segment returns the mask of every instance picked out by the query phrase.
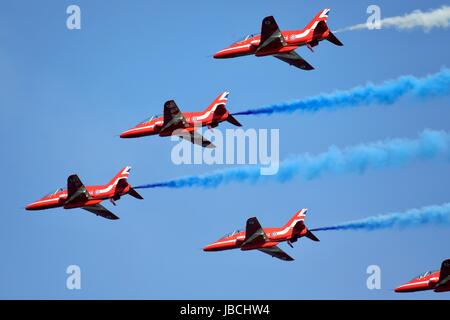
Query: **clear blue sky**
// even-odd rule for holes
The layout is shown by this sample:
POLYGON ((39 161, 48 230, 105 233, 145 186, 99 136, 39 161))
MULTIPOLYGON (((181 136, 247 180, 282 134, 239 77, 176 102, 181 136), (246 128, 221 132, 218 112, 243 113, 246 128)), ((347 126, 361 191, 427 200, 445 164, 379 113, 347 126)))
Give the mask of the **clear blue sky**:
MULTIPOLYGON (((86 1, 3 1, 0 13, 0 139, 3 152, 0 162, 2 169, 0 298, 192 298, 345 299, 448 298, 448 294, 422 293, 406 295, 394 294, 391 289, 424 271, 438 268, 442 260, 449 257, 450 229, 441 227, 371 232, 321 232, 319 243, 301 239, 294 249, 281 245, 295 260, 292 264, 276 260, 258 252, 240 252, 204 253, 201 248, 227 232, 243 226, 248 217, 255 216, 267 227, 283 225, 299 208, 309 207, 308 226, 317 227, 372 215, 449 202, 450 172, 448 163, 433 161, 358 175, 329 176, 310 182, 295 179, 287 184, 231 185, 214 189, 142 190, 145 202, 126 196, 112 210, 122 219, 111 222, 80 210, 66 211, 62 209, 27 213, 22 207, 64 184, 68 175, 76 172, 86 184, 106 183, 123 166, 132 165, 130 184, 143 184, 185 175, 212 171, 220 166, 174 166, 170 160, 171 140, 155 137, 133 140, 120 140, 116 135, 150 115, 161 112, 164 101, 174 98, 183 110, 194 111, 204 108, 220 91, 231 90, 229 105, 231 111, 303 97, 410 74, 422 76, 449 65, 450 47, 447 30, 401 32, 393 30, 349 32, 340 35, 344 48, 322 42, 314 54, 303 48, 298 51, 317 69, 311 72, 303 72, 272 58, 247 57, 230 60, 213 60, 211 55, 245 34, 259 31, 261 19, 267 15, 274 15, 282 29, 302 28, 320 9, 331 6, 330 28, 339 28, 366 21, 366 7, 372 1, 182 1, 86 1), (65 288, 65 268, 71 264, 80 265, 82 272, 82 291, 70 291, 65 288), (77 3, 82 9, 82 31, 66 30, 66 6, 77 3), (382 268, 382 291, 366 289, 366 267, 373 263, 382 268)), ((344 146, 391 137, 413 137, 424 128, 450 130, 449 97, 420 102, 404 99, 392 106, 363 108, 341 111, 239 118, 246 128, 280 128, 281 158, 305 152, 320 153, 331 145, 344 146)), ((444 1, 379 1, 384 17, 398 15, 417 9, 425 10, 443 5, 444 1)))

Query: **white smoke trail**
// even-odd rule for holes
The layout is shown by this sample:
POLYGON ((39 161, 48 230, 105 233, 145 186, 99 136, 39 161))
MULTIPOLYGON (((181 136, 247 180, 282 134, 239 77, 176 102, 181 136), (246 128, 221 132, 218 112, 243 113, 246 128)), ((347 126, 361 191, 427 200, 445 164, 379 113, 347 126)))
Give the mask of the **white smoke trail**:
POLYGON ((273 176, 261 176, 260 167, 256 166, 229 168, 201 175, 194 175, 133 187, 137 189, 158 188, 171 188, 175 189, 196 187, 213 188, 233 182, 242 183, 246 182, 255 183, 273 180, 280 182, 290 181, 296 177, 300 177, 306 180, 311 180, 319 178, 327 174, 363 173, 370 169, 378 169, 405 165, 417 160, 424 160, 442 157, 450 160, 450 132, 425 130, 415 139, 393 139, 348 147, 343 149, 333 146, 328 151, 314 156, 307 153, 296 156, 281 162, 279 168, 279 172, 273 176))
MULTIPOLYGON (((400 16, 389 17, 381 20, 381 28, 394 28, 400 30, 409 30, 415 28, 422 28, 426 33, 434 28, 450 28, 450 7, 445 5, 437 9, 432 9, 426 12, 416 10, 410 13, 400 16)), ((368 29, 368 25, 366 22, 334 31, 335 33, 347 31, 351 31, 368 29)))

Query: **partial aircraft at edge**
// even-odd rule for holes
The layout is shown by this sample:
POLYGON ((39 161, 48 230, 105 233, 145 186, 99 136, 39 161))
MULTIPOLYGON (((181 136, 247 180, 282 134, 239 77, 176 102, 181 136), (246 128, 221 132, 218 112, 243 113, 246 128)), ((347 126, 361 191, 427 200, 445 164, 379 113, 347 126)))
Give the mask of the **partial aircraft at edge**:
POLYGON ((52 208, 63 207, 64 209, 81 208, 104 218, 112 220, 120 219, 100 204, 103 200, 109 199, 115 205, 115 201, 120 199, 124 195, 128 194, 138 199, 144 198, 130 186, 127 181, 131 167, 124 167, 107 185, 95 186, 84 186, 77 175, 72 175, 68 177, 67 184, 67 191, 61 188, 50 194, 26 206, 26 210, 43 210, 52 208))
POLYGON ((395 289, 395 292, 401 293, 402 292, 410 292, 430 290, 434 290, 434 292, 443 292, 450 291, 450 258, 442 262, 440 271, 428 272, 420 276, 413 279, 407 283, 400 286, 395 289))
POLYGON ((223 92, 202 112, 188 112, 182 113, 173 99, 168 101, 164 105, 164 115, 153 117, 122 133, 119 137, 124 138, 136 138, 150 135, 169 136, 175 135, 196 144, 209 148, 214 148, 215 146, 196 131, 199 127, 207 126, 209 128, 214 128, 218 126, 220 122, 227 121, 236 126, 242 126, 227 110, 226 106, 228 99, 229 92, 223 92))
POLYGON ((292 243, 304 236, 314 241, 320 240, 308 230, 304 223, 305 215, 308 209, 302 209, 295 214, 284 227, 276 228, 262 228, 256 217, 251 218, 247 220, 245 232, 238 230, 222 238, 215 242, 204 247, 203 251, 220 251, 239 248, 244 251, 256 249, 273 257, 286 261, 295 260, 277 246, 281 242, 286 241, 292 247, 292 243))
POLYGON ((305 70, 312 70, 314 69, 310 64, 294 51, 301 46, 307 46, 312 52, 314 47, 318 45, 320 41, 327 40, 338 46, 343 45, 330 30, 327 25, 327 21, 329 9, 324 9, 318 13, 314 19, 302 30, 282 31, 281 32, 273 16, 268 16, 262 20, 261 35, 250 35, 243 39, 216 53, 213 57, 218 59, 238 57, 248 55, 254 55, 258 57, 270 55, 298 68, 305 70))

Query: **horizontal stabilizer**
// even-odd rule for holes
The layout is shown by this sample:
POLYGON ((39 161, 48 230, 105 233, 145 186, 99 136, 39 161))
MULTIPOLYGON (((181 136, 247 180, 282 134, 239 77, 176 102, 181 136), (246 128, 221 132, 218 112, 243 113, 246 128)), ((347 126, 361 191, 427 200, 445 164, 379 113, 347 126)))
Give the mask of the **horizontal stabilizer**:
POLYGON ((317 241, 318 242, 320 241, 312 232, 308 230, 306 234, 305 235, 305 236, 313 241, 317 241))
POLYGON ((240 122, 230 114, 229 113, 227 120, 230 123, 236 126, 240 127, 242 126, 240 122))
POLYGON ((144 198, 134 189, 130 187, 128 194, 133 197, 137 199, 143 200, 144 198))
POLYGON ((343 43, 330 31, 328 36, 327 39, 330 42, 338 46, 343 46, 343 43))

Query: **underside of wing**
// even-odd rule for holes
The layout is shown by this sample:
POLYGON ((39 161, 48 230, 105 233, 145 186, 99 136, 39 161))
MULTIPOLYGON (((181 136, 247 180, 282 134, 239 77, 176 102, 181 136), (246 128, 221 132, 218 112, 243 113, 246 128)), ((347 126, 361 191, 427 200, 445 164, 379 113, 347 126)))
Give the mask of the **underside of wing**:
POLYGON ((73 202, 80 201, 84 201, 88 199, 89 199, 89 193, 86 188, 77 175, 72 175, 68 177, 67 186, 68 194, 66 204, 73 202))
POLYGON ((215 145, 210 141, 205 138, 200 134, 194 131, 195 132, 184 133, 186 134, 181 134, 180 137, 194 144, 199 145, 206 148, 215 148, 215 145))
POLYGON ((310 64, 294 51, 289 51, 291 52, 277 54, 273 55, 275 57, 287 63, 303 70, 312 70, 315 68, 314 67, 310 65, 310 64))
POLYGON ((115 220, 119 219, 119 218, 107 209, 101 205, 100 204, 96 204, 98 205, 82 207, 82 209, 83 209, 90 212, 102 217, 107 218, 105 219, 115 220))
POLYGON ((273 247, 266 248, 262 248, 258 249, 258 250, 271 256, 285 261, 291 261, 295 260, 277 246, 273 246, 273 247))
POLYGON ((269 16, 264 18, 262 23, 260 44, 259 45, 257 51, 260 51, 264 49, 274 49, 286 46, 286 43, 282 34, 273 16, 269 16))
POLYGON ((264 231, 256 217, 253 217, 248 219, 246 225, 246 233, 244 241, 242 245, 243 246, 259 243, 267 241, 266 240, 266 235, 264 231))
POLYGON ((172 131, 178 129, 186 128, 187 124, 185 117, 176 104, 174 100, 168 100, 164 105, 164 112, 163 127, 160 131, 165 131, 169 130, 172 131))

